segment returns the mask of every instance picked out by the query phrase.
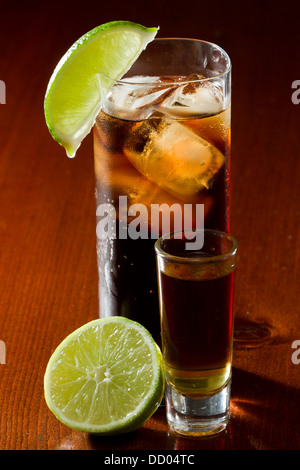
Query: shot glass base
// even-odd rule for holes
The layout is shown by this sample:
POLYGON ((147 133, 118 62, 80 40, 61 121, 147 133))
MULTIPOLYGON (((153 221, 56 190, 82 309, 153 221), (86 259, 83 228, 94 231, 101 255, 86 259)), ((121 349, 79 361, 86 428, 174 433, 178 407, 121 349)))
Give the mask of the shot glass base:
POLYGON ((169 385, 166 386, 166 411, 168 423, 171 430, 177 433, 193 437, 208 436, 216 434, 222 431, 226 428, 229 418, 230 392, 231 384, 230 380, 227 384, 218 394, 201 398, 192 398, 181 395, 169 385))

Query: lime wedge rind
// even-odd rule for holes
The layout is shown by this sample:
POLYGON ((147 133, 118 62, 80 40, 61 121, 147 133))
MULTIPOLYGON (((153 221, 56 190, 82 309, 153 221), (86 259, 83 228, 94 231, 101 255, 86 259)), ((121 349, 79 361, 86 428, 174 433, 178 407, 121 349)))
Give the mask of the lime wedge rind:
POLYGON ((45 399, 49 408, 60 421, 71 428, 95 434, 108 435, 118 434, 131 431, 143 425, 157 409, 163 397, 164 389, 164 372, 162 356, 159 348, 148 331, 140 324, 122 317, 112 317, 92 321, 68 335, 55 350, 48 363, 44 378, 45 399), (101 351, 97 342, 93 343, 95 337, 105 350, 105 343, 117 341, 117 349, 103 351, 107 358, 111 357, 111 364, 122 355, 121 374, 117 378, 107 373, 103 375, 104 368, 101 362, 101 351), (102 375, 96 391, 88 392, 95 386, 96 382, 93 377, 94 373, 102 375), (122 345, 132 345, 132 351, 122 351, 122 345), (85 347, 90 342, 89 352, 85 347), (120 340, 120 332, 124 336, 120 340), (90 406, 86 407, 87 401, 90 406))
POLYGON ((86 33, 73 44, 57 64, 47 87, 44 103, 44 109, 47 126, 53 138, 66 149, 68 156, 73 157, 85 136, 89 133, 101 108, 101 93, 107 93, 108 89, 102 90, 100 86, 99 74, 103 74, 114 80, 118 80, 127 72, 150 41, 152 41, 157 33, 158 28, 147 28, 141 25, 128 21, 113 21, 97 27, 86 33))

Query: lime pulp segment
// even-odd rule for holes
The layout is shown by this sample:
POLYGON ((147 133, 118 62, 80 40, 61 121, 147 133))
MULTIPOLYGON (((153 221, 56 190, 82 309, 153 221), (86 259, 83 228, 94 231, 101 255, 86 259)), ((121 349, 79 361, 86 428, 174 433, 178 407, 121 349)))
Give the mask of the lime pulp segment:
POLYGON ((149 42, 153 40, 159 28, 148 28, 129 21, 115 21, 98 26, 84 35, 74 43, 58 63, 50 79, 45 95, 44 108, 46 122, 50 132, 55 140, 64 146, 69 156, 74 156, 83 139, 90 131, 101 108, 101 95, 109 90, 101 90, 99 76, 104 75, 113 80, 120 79, 129 69, 149 42))
POLYGON ((72 428, 87 432, 106 435, 115 434, 131 431, 142 425, 157 409, 162 399, 164 391, 164 371, 162 358, 160 350, 149 333, 142 325, 122 317, 112 317, 92 321, 72 333, 60 344, 51 357, 45 373, 44 382, 45 398, 48 406, 60 421, 72 428))

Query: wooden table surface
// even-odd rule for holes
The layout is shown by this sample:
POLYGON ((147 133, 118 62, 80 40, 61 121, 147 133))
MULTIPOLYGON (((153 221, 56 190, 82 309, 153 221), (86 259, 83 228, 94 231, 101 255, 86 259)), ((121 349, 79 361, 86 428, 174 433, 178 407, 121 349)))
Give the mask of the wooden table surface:
POLYGON ((147 8, 136 0, 129 2, 94 2, 88 0, 79 4, 54 0, 46 6, 43 2, 6 2, 1 6, 0 33, 0 78, 6 85, 6 103, 0 103, 0 347, 0 450, 99 449, 110 451, 137 449, 195 451, 199 449, 300 450, 300 354, 293 347, 300 338, 300 312, 299 289, 300 267, 300 125, 300 106, 292 102, 293 82, 300 79, 300 58, 299 1, 251 1, 245 8, 232 1, 192 2, 176 9, 171 2, 152 0, 147 8), (271 335, 260 345, 235 343, 230 425, 225 432, 210 438, 190 440, 168 432, 164 409, 160 409, 139 431, 115 438, 98 438, 72 430, 59 423, 46 406, 43 394, 43 377, 46 365, 54 349, 65 336, 81 325, 97 317, 97 285, 94 183, 92 137, 88 135, 74 160, 67 158, 62 148, 52 140, 45 125, 43 114, 43 98, 48 80, 59 58, 76 39, 96 25, 116 19, 127 19, 151 26, 160 25, 159 36, 195 37, 218 43, 230 54, 233 63, 231 231, 239 241, 239 267, 236 279, 236 326, 242 321, 250 327, 258 321, 271 335))

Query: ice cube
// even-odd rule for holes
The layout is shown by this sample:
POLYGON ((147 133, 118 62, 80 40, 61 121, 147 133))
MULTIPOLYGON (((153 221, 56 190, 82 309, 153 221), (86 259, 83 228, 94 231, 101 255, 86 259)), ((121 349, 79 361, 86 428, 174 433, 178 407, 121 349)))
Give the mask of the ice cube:
POLYGON ((184 202, 196 201, 200 193, 210 188, 225 160, 224 155, 214 146, 177 121, 167 119, 157 120, 156 126, 149 121, 140 125, 125 142, 124 153, 135 168, 145 177, 172 195, 184 202))
POLYGON ((223 93, 216 81, 212 82, 205 79, 202 75, 193 74, 186 78, 189 82, 175 88, 160 104, 160 111, 170 115, 177 116, 196 115, 213 115, 222 111, 225 106, 223 93))
POLYGON ((170 84, 171 80, 167 80, 167 77, 141 76, 135 76, 122 80, 113 87, 109 96, 104 105, 104 110, 110 114, 124 119, 135 120, 141 120, 146 119, 155 112, 155 106, 159 104, 174 88, 174 84, 170 84))

